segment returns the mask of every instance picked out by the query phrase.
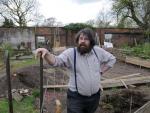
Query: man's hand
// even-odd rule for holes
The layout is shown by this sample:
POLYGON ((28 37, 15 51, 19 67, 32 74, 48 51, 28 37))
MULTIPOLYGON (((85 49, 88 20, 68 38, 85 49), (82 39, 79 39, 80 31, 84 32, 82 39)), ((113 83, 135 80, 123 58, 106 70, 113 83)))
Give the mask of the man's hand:
POLYGON ((103 74, 110 69, 110 67, 104 64, 101 66, 101 76, 103 74))
POLYGON ((35 58, 42 56, 42 58, 46 60, 50 65, 53 65, 55 62, 55 56, 48 51, 47 49, 43 48, 39 48, 35 50, 35 58))
POLYGON ((44 59, 46 55, 50 54, 50 53, 47 49, 43 48, 38 48, 37 50, 36 48, 35 54, 35 58, 40 57, 42 55, 43 60, 44 59))

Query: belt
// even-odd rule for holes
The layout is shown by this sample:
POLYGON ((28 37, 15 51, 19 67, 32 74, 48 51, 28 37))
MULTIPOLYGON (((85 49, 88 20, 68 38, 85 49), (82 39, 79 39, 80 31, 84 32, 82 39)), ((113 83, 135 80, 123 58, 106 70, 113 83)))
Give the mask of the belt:
POLYGON ((77 97, 77 96, 85 98, 84 97, 86 98, 89 97, 97 96, 95 95, 100 95, 100 88, 97 93, 96 91, 96 93, 91 95, 92 96, 86 96, 81 94, 76 91, 71 91, 69 88, 67 94, 67 95, 73 97, 77 97))

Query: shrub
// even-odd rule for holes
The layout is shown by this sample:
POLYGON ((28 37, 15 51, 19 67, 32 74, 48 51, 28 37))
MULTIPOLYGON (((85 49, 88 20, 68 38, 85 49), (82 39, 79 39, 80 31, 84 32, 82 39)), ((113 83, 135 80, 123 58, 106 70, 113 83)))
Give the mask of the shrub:
POLYGON ((63 27, 67 30, 78 31, 82 29, 87 27, 93 29, 94 29, 92 26, 84 23, 70 23, 70 24, 63 27))
POLYGON ((127 53, 125 52, 127 55, 135 56, 140 57, 146 59, 150 59, 150 43, 142 43, 144 44, 140 44, 134 47, 125 46, 123 47, 126 52, 126 50, 130 50, 130 52, 128 51, 127 53))
POLYGON ((2 43, 2 45, 0 47, 2 51, 4 51, 8 50, 8 51, 11 57, 13 53, 13 48, 11 44, 7 42, 6 43, 2 43))

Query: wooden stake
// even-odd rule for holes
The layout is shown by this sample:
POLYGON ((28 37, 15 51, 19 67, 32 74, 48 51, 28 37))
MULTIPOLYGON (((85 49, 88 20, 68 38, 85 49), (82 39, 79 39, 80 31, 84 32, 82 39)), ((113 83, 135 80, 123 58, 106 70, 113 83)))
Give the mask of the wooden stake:
POLYGON ((122 82, 126 89, 128 89, 128 87, 122 79, 119 80, 122 82))
POLYGON ((62 113, 62 107, 61 109, 62 106, 60 100, 56 99, 55 101, 56 105, 55 109, 55 113, 62 113))

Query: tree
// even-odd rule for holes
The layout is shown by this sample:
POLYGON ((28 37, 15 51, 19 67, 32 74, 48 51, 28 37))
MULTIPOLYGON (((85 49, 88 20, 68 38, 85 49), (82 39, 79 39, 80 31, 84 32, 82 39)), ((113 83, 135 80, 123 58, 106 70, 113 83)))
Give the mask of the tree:
POLYGON ((102 11, 104 12, 100 11, 96 19, 96 22, 95 23, 97 27, 102 28, 106 28, 110 27, 110 24, 112 20, 112 17, 110 13, 108 12, 102 11))
POLYGON ((89 26, 94 26, 95 24, 95 20, 93 19, 91 19, 87 21, 86 24, 91 25, 89 26))
POLYGON ((12 20, 10 19, 5 18, 5 22, 4 20, 2 27, 14 27, 15 26, 12 20))
POLYGON ((27 26, 27 23, 31 21, 32 21, 32 16, 34 13, 34 9, 36 6, 36 0, 1 0, 0 3, 0 14, 4 16, 5 18, 12 19, 14 23, 20 26, 21 27, 27 26))
POLYGON ((44 22, 43 26, 54 27, 56 23, 56 18, 52 17, 45 19, 44 22))
POLYGON ((149 31, 150 23, 150 0, 112 0, 114 1, 113 6, 113 10, 116 15, 117 15, 118 21, 120 23, 124 22, 126 19, 130 19, 134 21, 140 28, 142 28, 147 31, 148 29, 149 31))
POLYGON ((136 21, 132 21, 134 20, 130 18, 124 19, 126 18, 122 18, 117 24, 117 27, 120 28, 133 28, 138 27, 136 23, 134 22, 136 21))
POLYGON ((35 26, 42 26, 43 22, 45 18, 41 13, 40 15, 37 11, 37 14, 36 12, 33 19, 35 20, 31 23, 35 26))
POLYGON ((55 20, 57 19, 53 17, 49 17, 51 18, 44 19, 44 21, 42 25, 42 26, 51 27, 62 27, 63 25, 63 23, 55 20))

